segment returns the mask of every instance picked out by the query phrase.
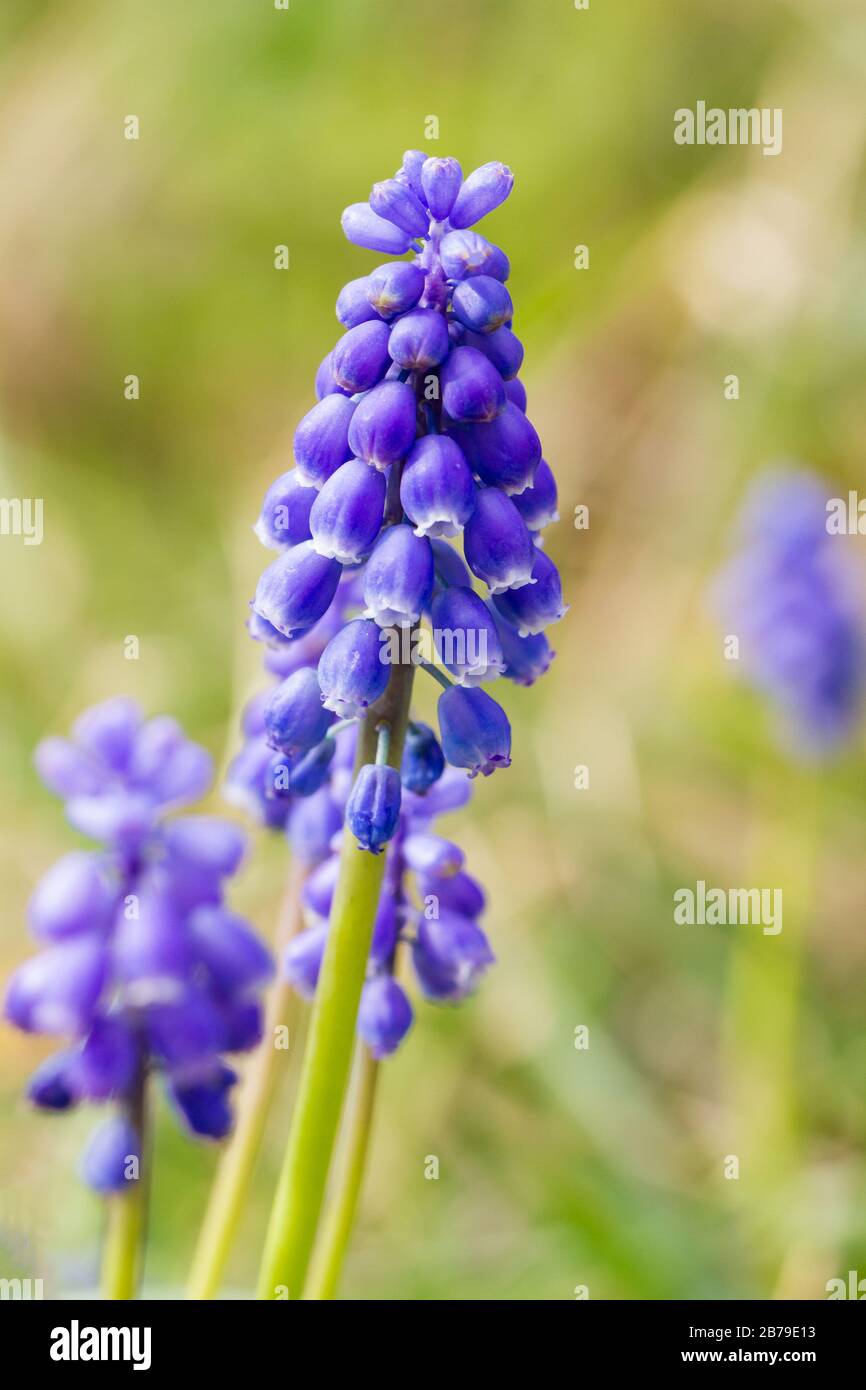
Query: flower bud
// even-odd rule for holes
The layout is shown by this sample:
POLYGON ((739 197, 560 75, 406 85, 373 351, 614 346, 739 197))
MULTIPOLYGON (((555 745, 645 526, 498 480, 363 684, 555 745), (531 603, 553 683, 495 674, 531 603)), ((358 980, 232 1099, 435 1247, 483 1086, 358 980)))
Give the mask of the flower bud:
POLYGON ((492 487, 499 487, 507 494, 518 494, 533 483, 541 456, 541 448, 537 433, 525 415, 512 402, 507 402, 502 412, 494 419, 486 423, 460 427, 458 436, 460 444, 470 466, 483 482, 492 487))
POLYGON ((543 458, 539 464, 532 485, 513 498, 513 502, 530 531, 537 532, 560 519, 557 509, 557 488, 553 473, 548 463, 543 458))
POLYGON ((458 534, 470 518, 476 502, 476 490, 471 473, 457 441, 443 435, 426 435, 417 440, 405 462, 400 482, 400 501, 415 530, 415 536, 453 536, 458 534))
POLYGON ((491 603, 490 607, 496 620, 505 661, 504 676, 517 684, 528 687, 546 673, 555 655, 544 633, 522 637, 514 627, 502 617, 491 603))
POLYGON ((80 1173, 86 1184, 99 1193, 121 1192, 138 1180, 140 1171, 141 1145, 135 1130, 127 1120, 118 1115, 102 1122, 92 1134, 80 1164, 80 1173))
POLYGON ((377 214, 368 203, 355 203, 346 208, 341 216, 341 224, 344 234, 349 241, 364 248, 390 254, 400 255, 407 251, 412 243, 413 237, 405 231, 377 214))
POLYGON ((318 488, 344 462, 351 457, 352 451, 348 444, 348 430, 355 408, 355 403, 344 395, 334 394, 325 397, 304 416, 295 432, 293 446, 299 481, 304 484, 318 488))
POLYGON ((511 731, 509 722, 502 708, 482 689, 454 686, 439 697, 438 708, 441 741, 446 758, 454 767, 465 767, 473 777, 480 772, 486 776, 498 768, 510 766, 511 731))
POLYGON ((496 678, 504 667, 504 659, 496 626, 483 601, 471 588, 448 588, 440 590, 432 600, 431 621, 437 657, 460 685, 474 686, 496 678))
POLYGON ((334 719, 333 713, 322 706, 321 693, 315 671, 307 667, 297 671, 276 687, 266 705, 264 715, 267 738, 271 747, 291 757, 306 753, 323 739, 334 719))
POLYGON ((390 319, 414 307, 423 293, 425 281, 424 271, 417 265, 410 262, 391 262, 378 267, 368 276, 367 287, 368 302, 383 318, 390 319))
POLYGON ((323 923, 299 932, 289 943, 284 954, 284 971, 286 978, 296 991, 305 999, 311 999, 315 993, 327 938, 327 923, 323 923))
POLYGON ((350 328, 337 344, 332 353, 331 364, 334 379, 337 385, 353 393, 363 392, 375 385, 384 376, 391 361, 388 346, 390 330, 387 324, 379 318, 350 328))
POLYGON ((466 332, 463 339, 464 345, 475 347, 486 355, 506 382, 516 376, 522 364, 524 353, 523 345, 510 328, 503 326, 489 333, 481 334, 466 332))
POLYGON ((526 389, 522 382, 517 378, 513 378, 505 382, 505 389, 507 398, 515 404, 524 414, 526 413, 527 399, 526 389))
POLYGON ((495 958, 484 932, 472 919, 456 913, 447 912, 434 919, 420 918, 413 950, 413 964, 424 994, 430 999, 440 1002, 456 1002, 465 998, 473 992, 480 979, 495 958))
POLYGON ((260 516, 254 528, 255 534, 264 546, 273 549, 299 544, 310 538, 309 516, 311 508, 317 494, 315 488, 303 483, 297 470, 293 469, 284 473, 270 486, 265 495, 260 516))
POLYGON ((407 836, 402 845, 403 856, 410 869, 419 874, 435 874, 442 877, 447 877, 460 871, 463 866, 465 856, 459 846, 443 837, 428 831, 417 831, 407 836))
POLYGON ((291 766, 288 781, 288 793, 303 797, 311 796, 321 788, 327 781, 336 750, 336 743, 333 738, 327 737, 291 766))
POLYGON ((513 315, 513 306, 508 290, 499 280, 487 275, 477 275, 458 282, 454 289, 452 297, 452 310, 454 315, 469 331, 481 334, 489 334, 510 320, 513 315))
POLYGON ((517 629, 520 638, 541 633, 546 627, 562 618, 569 608, 563 602, 560 576, 555 565, 544 552, 536 547, 532 571, 533 583, 522 588, 509 590, 495 595, 493 601, 500 615, 517 629))
POLYGON ((429 220, 425 208, 410 187, 394 178, 375 183, 371 189, 370 205, 375 213, 400 229, 412 239, 424 236, 428 230, 429 220))
POLYGON ((440 373, 443 409, 452 420, 462 423, 486 423, 493 419, 504 409, 506 402, 505 386, 497 370, 483 353, 473 347, 459 346, 452 350, 440 373))
POLYGON ((304 542, 286 551, 264 571, 259 580, 252 606, 258 615, 287 637, 292 637, 312 627, 330 607, 340 579, 341 567, 337 561, 320 556, 310 542, 304 542))
POLYGON ((169 1088, 169 1093, 177 1110, 192 1132, 200 1137, 220 1140, 227 1136, 231 1128, 231 1111, 227 1100, 228 1092, 237 1080, 237 1075, 230 1067, 218 1063, 199 1080, 173 1080, 169 1088))
POLYGON ((463 230, 448 232, 442 239, 439 249, 441 264, 448 279, 458 281, 470 276, 483 274, 504 282, 508 279, 510 268, 508 258, 502 250, 476 232, 463 230))
POLYGON ((376 310, 370 302, 368 291, 368 275, 349 281, 341 290, 336 303, 336 315, 340 323, 349 330, 364 322, 375 320, 379 317, 376 310))
POLYGON ((401 793, 399 772, 389 766, 376 764, 366 764, 360 770, 349 797, 346 809, 346 825, 356 838, 361 849, 379 853, 395 832, 399 818, 401 793))
POLYGON ((16 1026, 25 1031, 78 1035, 87 1030, 107 977, 108 955, 103 939, 91 936, 75 937, 51 947, 26 961, 14 972, 9 983, 4 1005, 5 1016, 16 1026))
POLYGON ((33 894, 28 907, 29 925, 35 936, 47 939, 58 939, 90 931, 98 932, 108 927, 116 905, 117 893, 107 878, 103 861, 99 855, 78 851, 63 856, 44 875, 33 894))
POLYGON ((381 469, 404 458, 411 448, 416 434, 416 404, 413 389, 408 383, 392 380, 380 383, 361 399, 354 414, 349 432, 349 443, 356 456, 381 469))
POLYGON ((388 352, 395 363, 405 370, 426 370, 438 366, 447 357, 450 347, 447 325, 444 315, 434 308, 421 308, 408 311, 393 322, 388 343, 388 352))
POLYGON ((382 659, 384 648, 381 631, 375 622, 362 618, 349 621, 328 644, 319 660, 317 676, 325 708, 333 711, 340 718, 350 718, 360 714, 383 695, 389 680, 390 668, 382 659))
POLYGON ((486 908, 486 899, 483 889, 476 879, 463 870, 445 877, 430 872, 423 873, 419 876, 418 891, 426 906, 428 900, 435 899, 436 908, 439 915, 443 910, 469 917, 478 917, 486 908))
POLYGON ((500 205, 510 194, 513 184, 513 174, 506 166, 498 162, 489 162, 472 172, 463 182, 449 216, 451 227, 459 229, 470 227, 500 205))
POLYGON ((384 473, 355 458, 344 464, 329 478, 315 498, 310 517, 312 544, 318 554, 345 564, 355 564, 369 553, 381 529, 386 495, 386 482, 384 473))
POLYGON ((407 995, 391 974, 383 973, 366 982, 362 991, 357 1022, 357 1029, 360 1037, 369 1048, 373 1059, 380 1060, 394 1053, 410 1030, 413 1020, 413 1010, 407 995))
POLYGON ((427 157, 422 151, 414 150, 408 150, 404 154, 401 166, 394 177, 409 186, 420 201, 424 201, 424 194, 421 176, 421 172, 427 157))
POLYGON ((535 551, 531 535, 513 500, 496 488, 481 488, 478 493, 475 510, 466 525, 464 533, 464 553, 471 571, 487 584, 492 594, 531 583, 535 551))
POLYGON ((408 723, 401 766, 401 781, 404 789, 421 797, 441 778, 445 765, 444 754, 432 729, 426 724, 416 721, 408 723))
POLYGON ((441 158, 427 158, 421 168, 421 182, 427 204, 434 220, 442 221, 448 218, 462 184, 462 171, 458 160, 449 157, 441 158))
POLYGON ((428 539, 416 536, 408 525, 399 524, 385 529, 380 537, 366 566, 363 585, 366 616, 371 618, 381 627, 410 626, 418 621, 431 599, 434 574, 433 555, 428 539))

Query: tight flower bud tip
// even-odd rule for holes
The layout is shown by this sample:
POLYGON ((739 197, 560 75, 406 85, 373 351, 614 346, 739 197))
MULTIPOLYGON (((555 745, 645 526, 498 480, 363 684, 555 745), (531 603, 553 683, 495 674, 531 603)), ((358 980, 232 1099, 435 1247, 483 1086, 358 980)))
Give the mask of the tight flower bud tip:
POLYGON ((28 910, 29 923, 34 935, 48 939, 58 939, 89 931, 100 931, 107 928, 116 905, 117 895, 110 882, 100 856, 79 851, 68 854, 56 862, 42 878, 31 898, 28 910))
POLYGON ((359 848, 378 854, 393 836, 399 819, 401 791, 400 775, 396 770, 386 765, 366 764, 360 770, 346 807, 346 825, 358 841, 359 848))
POLYGON ((457 437, 470 465, 485 484, 491 487, 498 487, 508 494, 519 494, 532 484, 541 458, 541 446, 536 431, 525 415, 512 402, 507 402, 501 413, 489 423, 457 427, 457 437))
POLYGON ((347 239, 360 247, 389 254, 401 255, 409 249, 414 239, 411 235, 376 213, 369 203, 355 203, 346 208, 341 216, 341 226, 347 239))
POLYGON ((524 355, 523 345, 510 328, 503 325, 492 332, 484 334, 476 334, 464 330, 463 345, 475 347, 486 355, 506 382, 515 377, 521 368, 524 355))
POLYGON ((448 218, 462 184, 462 170, 457 160, 449 157, 441 158, 432 157, 425 160, 420 171, 421 183, 430 213, 436 221, 443 221, 448 218))
POLYGON ((470 588, 444 588, 432 599, 431 620, 438 659, 460 685, 475 686, 498 677, 504 666, 504 659, 496 625, 480 597, 470 588))
POLYGON ((451 912, 443 912, 436 918, 420 918, 413 950, 413 964, 422 990, 429 999, 439 1002, 457 1002, 469 996, 495 958, 485 934, 473 919, 451 912))
POLYGON ((532 485, 513 498, 514 503, 528 528, 535 533, 560 519, 557 509, 557 487, 553 473, 548 463, 543 458, 539 464, 532 485))
POLYGON ((410 187, 396 179, 391 179, 375 183, 371 189, 370 206, 378 216, 393 224, 411 238, 423 237, 427 233, 429 220, 425 208, 410 187))
POLYGON ((423 202, 425 197, 421 177, 421 172, 427 156, 420 150, 408 150, 404 154, 400 169, 396 173, 395 178, 409 186, 419 200, 423 202))
POLYGON ((458 229, 470 227, 496 208, 509 196, 513 185, 513 174, 507 166, 495 161, 486 164, 472 172, 464 181, 458 193, 449 217, 451 227, 458 229))

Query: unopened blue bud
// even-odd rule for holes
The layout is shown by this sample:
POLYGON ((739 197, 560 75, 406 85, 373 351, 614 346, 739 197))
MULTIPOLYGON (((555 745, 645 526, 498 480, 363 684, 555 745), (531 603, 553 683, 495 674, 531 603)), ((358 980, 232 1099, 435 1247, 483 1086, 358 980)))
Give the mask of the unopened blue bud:
POLYGON ((364 276, 349 281, 341 290, 336 303, 336 317, 348 330, 364 322, 375 320, 379 317, 376 310, 370 302, 369 293, 368 277, 364 276))
POLYGON ((441 777, 445 766, 444 754, 434 732, 428 725, 415 721, 408 724, 401 766, 401 779, 404 789, 422 797, 441 777))
POLYGON ((347 239, 360 247, 385 253, 399 255, 409 250, 413 240, 411 235, 376 213, 368 203, 357 203, 345 208, 341 218, 341 226, 347 239))
POLYGON ((359 1035, 369 1048, 373 1058, 379 1060, 393 1054, 411 1029, 413 1018, 412 1006, 405 992, 392 975, 385 973, 368 980, 363 988, 358 1014, 357 1027, 359 1035))
POLYGON ((120 1116, 115 1116, 103 1122, 93 1133, 80 1163, 81 1176, 88 1185, 98 1192, 105 1193, 122 1191, 137 1182, 140 1172, 141 1150, 139 1138, 129 1122, 120 1116))
POLYGON ((498 487, 508 494, 518 494, 532 485, 541 457, 541 445, 536 431, 526 416, 512 402, 507 402, 501 413, 488 423, 459 427, 458 439, 469 464, 482 481, 492 487, 498 487))
POLYGON ((557 487, 553 473, 548 463, 543 458, 539 464, 532 485, 524 491, 513 498, 513 502, 530 531, 537 532, 560 519, 557 508, 557 487))
POLYGON ((432 598, 431 621, 438 659, 461 685, 474 686, 496 678, 504 668, 504 659, 496 626, 483 601, 471 588, 443 588, 432 598))
POLYGON ((420 918, 413 948, 413 963, 421 988, 427 997, 437 1002, 457 1002, 470 995, 495 958, 485 934, 473 919, 446 911, 437 918, 420 918))
POLYGON ((477 275, 461 281, 455 286, 452 297, 452 310, 455 316, 470 332, 487 335, 511 320, 513 313, 512 301, 507 289, 499 280, 487 275, 477 275))
POLYGON ((516 376, 522 365, 524 353, 523 345, 510 328, 503 326, 488 334, 464 333, 463 341, 464 345, 475 347, 486 355, 506 382, 516 376))
POLYGON ((367 294, 369 303, 383 318, 390 319, 415 307, 423 292, 425 281, 424 271, 416 264, 403 261, 387 263, 376 268, 367 278, 367 294))
POLYGON ((408 383, 392 380, 380 383, 362 398, 355 411, 349 431, 349 443, 356 456, 381 469, 406 457, 416 437, 416 403, 413 389, 408 383))
POLYGON ((452 420, 461 423, 485 423, 493 419, 504 409, 506 402, 505 386, 497 370, 482 352, 472 347, 458 346, 452 350, 440 373, 443 409, 452 420))
POLYGON ((367 764, 360 769, 346 806, 346 825, 357 840, 360 848, 378 854, 394 834, 399 820, 401 793, 400 775, 396 770, 387 765, 367 764))
POLYGON ((462 169, 457 160, 449 157, 439 158, 427 158, 421 168, 421 182, 428 207, 433 218, 439 222, 448 218, 462 184, 462 169))
POLYGON ((508 258, 502 250, 475 231, 449 231, 442 239, 439 249, 441 264, 448 279, 458 281, 470 276, 483 274, 504 282, 511 272, 508 258))
POLYGON ((393 322, 388 343, 389 356, 402 368, 408 370, 426 370, 438 366, 447 357, 450 347, 447 324, 443 314, 432 308, 410 310, 393 322))
POLYGON ((395 178, 375 183, 371 189, 370 204, 374 212, 399 228, 412 239, 424 236, 428 229, 429 219, 424 207, 410 187, 395 178))
POLYGON ((264 716, 267 738, 271 747, 291 757, 306 753, 323 739, 334 718, 333 713, 322 706, 321 693, 315 671, 310 668, 302 668, 277 686, 265 707, 264 716))
POLYGON ((510 194, 513 184, 513 174, 508 167, 498 162, 490 162, 473 171, 464 181, 449 216, 451 227, 459 229, 470 227, 500 205, 510 194))

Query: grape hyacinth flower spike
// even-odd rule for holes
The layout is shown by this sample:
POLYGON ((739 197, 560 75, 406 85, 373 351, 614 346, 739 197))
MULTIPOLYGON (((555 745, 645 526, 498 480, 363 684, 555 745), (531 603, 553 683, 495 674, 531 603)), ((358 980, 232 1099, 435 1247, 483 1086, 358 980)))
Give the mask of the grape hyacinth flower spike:
POLYGON ((111 1116, 94 1133, 80 1165, 85 1182, 114 1202, 103 1271, 107 1295, 132 1298, 136 1286, 147 1163, 145 1124, 148 1079, 160 1074, 179 1119, 192 1134, 209 1139, 223 1139, 231 1125, 229 1094, 236 1077, 223 1056, 253 1048, 261 1037, 260 993, 273 971, 270 955, 247 924, 224 905, 224 887, 242 860, 246 842, 236 826, 217 817, 173 814, 205 792, 212 778, 211 758, 169 718, 144 719, 133 701, 117 697, 89 710, 76 721, 71 739, 48 737, 38 746, 34 761, 45 784, 65 801, 67 817, 76 829, 102 843, 99 849, 69 852, 48 871, 30 898, 29 926, 43 949, 13 974, 5 999, 5 1017, 22 1030, 62 1037, 66 1045, 36 1069, 27 1093, 40 1108, 63 1112, 83 1102, 113 1105, 111 1116))
MULTIPOLYGON (((268 489, 256 530, 262 541, 280 552, 262 576, 251 604, 250 633, 267 646, 270 669, 282 678, 256 716, 260 723, 231 771, 230 782, 268 823, 290 806, 284 822, 293 846, 311 839, 323 855, 308 888, 316 919, 288 953, 289 976, 314 1003, 310 1037, 261 1270, 261 1297, 303 1294, 348 1078, 357 1023, 367 1061, 391 1054, 408 1029, 412 1009, 393 973, 401 941, 409 944, 421 992, 444 1003, 464 998, 493 959, 467 902, 477 903, 480 891, 463 874, 460 850, 431 831, 432 819, 455 803, 454 783, 509 767, 512 735, 505 709, 482 686, 494 680, 530 685, 547 670, 553 655, 545 632, 566 612, 557 567, 540 544, 543 528, 556 518, 556 488, 518 378, 524 350, 514 331, 509 259, 476 225, 507 200, 514 182, 508 167, 491 161, 465 176, 457 160, 408 151, 394 177, 374 183, 367 200, 351 204, 342 215, 343 232, 353 244, 387 258, 343 286, 335 308, 343 334, 322 359, 316 375, 316 399, 294 434, 294 467, 268 489), (410 872, 437 883, 453 876, 463 889, 442 916, 412 928, 401 885, 410 872), (410 719, 414 669, 421 666, 441 685, 438 731, 410 719), (354 767, 339 752, 346 721, 357 722, 354 767)), ((339 1267, 336 1247, 324 1266, 339 1267)), ((325 1289, 331 1274, 313 1280, 325 1289)))

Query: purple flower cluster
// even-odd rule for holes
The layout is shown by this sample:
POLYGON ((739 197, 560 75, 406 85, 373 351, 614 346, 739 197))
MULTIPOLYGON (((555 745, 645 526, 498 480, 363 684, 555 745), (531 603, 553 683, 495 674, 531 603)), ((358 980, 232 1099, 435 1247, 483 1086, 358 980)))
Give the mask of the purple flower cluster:
POLYGON ((209 753, 186 738, 176 721, 163 716, 145 721, 134 701, 118 697, 88 710, 75 724, 71 739, 47 738, 36 749, 36 767, 47 786, 65 801, 68 820, 81 833, 102 843, 100 850, 76 850, 64 856, 47 872, 30 899, 29 925, 44 949, 13 974, 5 1001, 6 1017, 25 1031, 65 1036, 71 1044, 45 1061, 30 1081, 29 1096, 38 1106, 63 1111, 82 1101, 118 1103, 118 1112, 95 1133, 83 1161, 83 1175, 93 1187, 106 1191, 122 1188, 141 1145, 128 1114, 147 1073, 162 1071, 174 1106, 193 1133, 219 1139, 230 1129, 229 1091, 236 1078, 222 1055, 254 1047, 261 1035, 260 992, 273 971, 270 955, 246 923, 223 905, 224 882, 237 870, 246 846, 240 830, 217 817, 166 814, 200 797, 212 782, 209 753))
POLYGON ((739 549, 716 583, 716 602, 728 632, 739 637, 741 666, 748 678, 780 707, 786 722, 785 739, 806 757, 829 753, 849 736, 862 713, 866 694, 866 646, 864 642, 863 612, 843 539, 827 533, 827 490, 821 479, 802 469, 779 469, 762 476, 754 485, 742 510, 739 549))
MULTIPOLYGON (((256 528, 261 541, 281 552, 261 578, 252 603, 251 634, 271 645, 284 665, 282 681, 262 709, 262 764, 267 745, 288 763, 288 783, 327 776, 330 723, 363 714, 386 691, 390 669, 388 639, 405 629, 417 637, 423 619, 430 623, 430 653, 450 675, 439 701, 439 732, 446 761, 474 776, 510 764, 510 725, 502 708, 479 686, 501 676, 529 685, 546 671, 552 656, 544 629, 564 614, 559 574, 540 544, 544 527, 556 518, 556 484, 526 410, 525 390, 517 377, 524 351, 512 328, 508 257, 471 227, 506 199, 513 183, 511 172, 498 162, 484 165, 464 179, 457 161, 409 151, 395 177, 373 186, 369 200, 344 212, 343 231, 357 245, 398 256, 413 250, 412 260, 392 260, 342 288, 336 313, 346 332, 318 369, 317 403, 299 424, 294 440, 295 467, 269 487, 256 528), (463 556, 448 542, 462 533, 463 556), (306 657, 312 648, 318 652, 315 673, 306 657), (358 604, 353 616, 347 609, 347 592, 358 604)), ((363 847, 378 851, 399 825, 400 783, 392 769, 370 765, 364 769, 348 805, 347 818, 363 847)))

